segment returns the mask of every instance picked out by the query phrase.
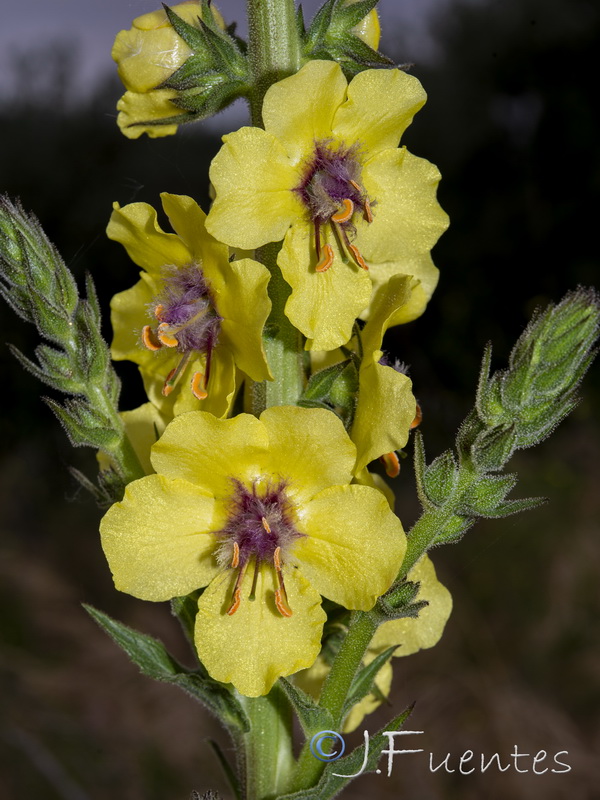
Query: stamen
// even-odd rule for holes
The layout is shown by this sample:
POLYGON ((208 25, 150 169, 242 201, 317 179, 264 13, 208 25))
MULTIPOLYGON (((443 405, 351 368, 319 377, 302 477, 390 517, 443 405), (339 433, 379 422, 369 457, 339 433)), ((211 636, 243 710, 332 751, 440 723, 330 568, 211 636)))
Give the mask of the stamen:
POLYGON ((254 601, 256 598, 256 589, 258 577, 259 568, 258 561, 255 561, 255 566, 251 591, 249 595, 249 600, 254 601))
POLYGON ((372 223, 373 221, 373 216, 370 203, 367 197, 364 201, 364 211, 366 219, 368 223, 372 223))
POLYGON ((326 243, 323 248, 324 252, 322 257, 318 263, 315 268, 316 272, 323 273, 327 271, 332 265, 334 260, 334 252, 332 246, 326 243))
POLYGON ((183 355, 176 367, 169 372, 163 386, 162 392, 163 396, 168 396, 172 391, 176 384, 190 357, 192 351, 189 351, 183 355))
POLYGON ((416 406, 416 413, 415 417, 411 423, 409 427, 411 430, 418 427, 422 423, 423 415, 422 410, 420 405, 417 401, 416 406))
POLYGON ((369 268, 357 247, 354 244, 348 243, 348 248, 352 254, 356 263, 364 270, 368 272, 369 268))
POLYGON ((239 608, 241 601, 241 584, 247 568, 247 561, 240 569, 234 587, 232 598, 232 603, 226 613, 230 616, 234 614, 239 608))
POLYGON ((163 322, 159 324, 157 334, 159 340, 164 346, 171 347, 177 347, 179 343, 177 339, 173 334, 172 328, 167 323, 163 322))
POLYGON ((164 308, 163 304, 157 304, 154 310, 154 314, 157 320, 160 322, 164 321, 164 308))
POLYGON ((331 216, 332 221, 338 223, 343 223, 348 222, 351 218, 354 211, 354 205, 353 201, 349 198, 345 198, 342 202, 342 208, 331 216))
MULTIPOLYGON (((266 532, 270 534, 271 532, 271 528, 268 522, 264 516, 262 518, 262 524, 266 532)), ((277 552, 280 548, 278 547, 276 551, 277 552)))
POLYGON ((194 396, 199 400, 203 400, 207 398, 208 394, 205 381, 205 374, 199 371, 193 373, 191 384, 191 390, 194 396))
POLYGON ((289 607, 287 595, 284 584, 282 572, 282 566, 280 556, 281 549, 278 545, 274 552, 274 564, 279 586, 275 593, 275 603, 278 610, 284 617, 288 617, 292 616, 292 611, 289 607))
POLYGON ((384 463, 386 474, 391 478, 397 478, 400 472, 400 462, 396 452, 393 451, 383 455, 379 458, 384 463))
POLYGON ((142 330, 142 342, 146 348, 152 351, 156 351, 162 348, 162 344, 157 339, 150 325, 145 325, 142 330))
POLYGON ((231 565, 232 568, 236 568, 239 564, 239 557, 240 551, 238 543, 235 540, 233 543, 233 553, 231 565))
POLYGON ((321 250, 320 227, 320 223, 318 219, 314 219, 315 241, 315 247, 318 261, 321 257, 321 250))
POLYGON ((354 180, 350 180, 349 182, 352 187, 358 192, 362 195, 362 189, 360 185, 355 181, 354 180))

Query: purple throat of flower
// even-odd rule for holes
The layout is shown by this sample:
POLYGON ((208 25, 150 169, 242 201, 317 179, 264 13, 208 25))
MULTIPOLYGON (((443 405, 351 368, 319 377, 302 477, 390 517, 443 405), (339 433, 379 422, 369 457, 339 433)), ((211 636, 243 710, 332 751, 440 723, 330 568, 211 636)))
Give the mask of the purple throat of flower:
POLYGON ((356 236, 355 215, 360 215, 370 224, 373 220, 372 208, 374 204, 367 195, 361 183, 360 144, 348 148, 342 143, 335 143, 330 139, 315 141, 313 156, 306 162, 301 183, 293 190, 299 195, 313 222, 317 262, 315 270, 320 273, 326 272, 334 262, 334 250, 330 243, 321 244, 321 228, 329 223, 341 252, 347 254, 352 262, 363 270, 368 270, 368 266, 358 248, 351 240, 356 236))
POLYGON ((232 478, 233 489, 226 522, 223 528, 215 533, 219 542, 217 557, 221 564, 238 571, 233 590, 231 603, 227 611, 227 615, 233 615, 240 608, 244 580, 250 565, 255 567, 248 599, 254 600, 260 566, 271 564, 274 570, 276 587, 274 600, 278 612, 285 617, 290 617, 292 613, 285 588, 282 570, 284 559, 295 541, 304 535, 297 529, 295 506, 286 493, 287 483, 283 481, 253 481, 250 488, 237 479, 232 478))
POLYGON ((180 355, 179 361, 166 377, 162 391, 163 396, 170 395, 194 355, 204 355, 204 370, 193 372, 190 383, 191 391, 197 399, 202 400, 207 398, 212 353, 217 344, 220 330, 221 319, 217 313, 200 265, 194 262, 181 267, 165 266, 161 273, 163 291, 150 303, 150 311, 157 324, 144 326, 141 334, 143 346, 154 352, 166 349, 177 351, 180 355))

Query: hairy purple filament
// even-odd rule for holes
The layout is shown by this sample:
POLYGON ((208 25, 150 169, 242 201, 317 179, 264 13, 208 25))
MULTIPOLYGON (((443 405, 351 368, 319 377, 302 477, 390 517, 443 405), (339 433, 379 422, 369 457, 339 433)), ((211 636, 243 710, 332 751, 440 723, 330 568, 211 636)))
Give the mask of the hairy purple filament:
POLYGON ((351 244, 348 233, 353 237, 357 231, 353 221, 354 213, 359 212, 370 223, 372 219, 371 204, 361 185, 360 145, 356 144, 348 148, 342 144, 334 145, 331 139, 315 141, 313 157, 306 164, 304 176, 294 191, 299 195, 309 214, 313 223, 315 235, 315 249, 319 262, 316 268, 316 272, 325 272, 333 262, 333 251, 329 243, 324 246, 325 255, 321 258, 321 227, 329 222, 341 248, 346 251, 354 262, 363 269, 369 269, 356 246, 351 244))
POLYGON ((153 309, 160 321, 168 326, 165 331, 176 338, 178 350, 183 353, 194 351, 205 353, 211 351, 217 343, 221 319, 216 313, 210 295, 209 289, 199 266, 192 263, 181 268, 165 267, 163 274, 164 286, 163 291, 153 304, 153 309))
POLYGON ((250 488, 237 479, 232 479, 234 490, 231 500, 227 521, 223 528, 216 533, 221 542, 218 552, 218 559, 224 565, 231 563, 234 552, 234 541, 239 549, 239 565, 242 569, 253 556, 257 565, 265 563, 273 563, 276 550, 279 546, 284 557, 293 541, 304 535, 296 529, 294 506, 285 492, 286 483, 282 481, 259 485, 255 480, 250 488))

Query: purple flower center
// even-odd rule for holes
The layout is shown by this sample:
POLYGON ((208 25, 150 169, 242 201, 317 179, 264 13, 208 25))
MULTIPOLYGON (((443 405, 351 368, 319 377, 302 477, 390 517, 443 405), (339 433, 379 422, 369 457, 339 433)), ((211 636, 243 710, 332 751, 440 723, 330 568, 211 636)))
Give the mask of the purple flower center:
POLYGON ((294 191, 298 194, 307 210, 313 224, 317 259, 315 271, 321 273, 327 271, 334 263, 334 251, 331 243, 325 243, 321 248, 321 226, 330 224, 343 256, 362 269, 369 270, 357 246, 350 241, 357 234, 353 216, 358 212, 369 224, 373 219, 371 203, 361 184, 360 144, 347 147, 342 143, 336 143, 331 139, 315 140, 313 153, 306 163, 302 179, 294 191))
POLYGON ((218 559, 224 566, 231 564, 235 549, 234 542, 239 549, 239 565, 243 568, 253 556, 257 566, 262 563, 273 563, 276 549, 280 547, 283 557, 293 542, 303 535, 296 528, 295 506, 286 493, 286 483, 282 480, 265 484, 254 481, 250 488, 234 477, 232 481, 234 489, 231 499, 226 524, 216 534, 221 541, 218 551, 218 559))
POLYGON ((360 186, 361 174, 361 166, 358 158, 359 146, 346 147, 342 144, 335 146, 331 140, 315 141, 314 152, 305 167, 303 178, 295 190, 299 194, 313 221, 323 224, 329 221, 331 217, 339 211, 344 201, 350 199, 356 207, 364 211, 366 197, 360 186))
POLYGON ((218 339, 221 319, 216 312, 209 290, 199 264, 192 263, 181 267, 165 267, 162 272, 163 292, 152 302, 152 311, 160 322, 159 335, 176 340, 171 346, 175 346, 183 354, 193 351, 205 353, 213 349, 218 339))

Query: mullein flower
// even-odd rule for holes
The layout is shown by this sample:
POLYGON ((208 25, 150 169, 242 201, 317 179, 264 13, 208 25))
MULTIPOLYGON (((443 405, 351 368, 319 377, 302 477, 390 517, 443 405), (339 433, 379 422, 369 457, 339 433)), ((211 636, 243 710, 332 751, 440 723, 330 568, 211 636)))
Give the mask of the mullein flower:
POLYGON ((213 161, 210 174, 217 195, 207 220, 207 230, 231 246, 251 249, 284 239, 277 262, 292 290, 285 311, 292 323, 307 336, 309 349, 331 350, 349 341, 355 317, 367 313, 374 282, 376 287, 395 273, 425 278, 425 295, 431 293, 437 274, 429 252, 447 225, 447 217, 434 198, 440 175, 436 167, 398 147, 400 138, 427 97, 417 79, 399 70, 364 70, 348 84, 338 64, 328 61, 310 61, 295 75, 269 87, 263 106, 264 129, 248 126, 224 137, 224 145, 213 161))
MULTIPOLYGON (((421 609, 417 617, 407 617, 383 623, 378 629, 366 652, 364 661, 367 665, 377 656, 389 648, 395 646, 394 657, 401 657, 411 655, 422 649, 431 648, 439 642, 452 609, 452 598, 449 592, 437 578, 434 565, 426 554, 419 561, 408 574, 408 580, 420 584, 415 602, 427 602, 426 606, 421 609)), ((379 671, 375 680, 375 690, 354 706, 351 709, 343 724, 343 732, 350 732, 356 729, 366 715, 373 712, 390 693, 392 678, 392 664, 388 661, 379 671)), ((325 656, 321 654, 314 665, 294 676, 294 682, 315 698, 319 696, 323 682, 329 671, 329 665, 325 656)))
POLYGON ((112 345, 113 358, 131 360, 139 365, 149 399, 168 416, 201 407, 221 417, 229 411, 236 388, 236 368, 258 381, 271 378, 262 346, 262 331, 271 307, 267 292, 269 274, 264 266, 249 258, 229 262, 229 249, 205 232, 205 214, 190 197, 162 193, 162 206, 176 234, 160 229, 155 210, 146 203, 134 203, 121 208, 116 204, 107 229, 108 237, 123 244, 133 261, 144 269, 139 282, 133 288, 115 295, 111 303, 114 338, 112 345))
MULTIPOLYGON (((177 131, 178 124, 155 124, 161 120, 181 116, 183 120, 186 116, 179 107, 172 102, 179 94, 173 88, 159 88, 192 54, 192 50, 175 31, 169 21, 163 8, 140 16, 133 20, 132 29, 120 31, 115 40, 112 51, 112 58, 117 63, 119 75, 127 91, 118 102, 117 109, 119 113, 117 122, 123 134, 129 138, 137 138, 144 133, 153 138, 171 135, 177 131)), ((202 16, 202 8, 199 0, 189 0, 171 7, 172 11, 189 24, 195 25, 202 16)), ((222 17, 213 5, 211 12, 220 25, 224 27, 222 17)))
POLYGON ((259 419, 247 414, 223 420, 201 411, 181 415, 173 420, 152 450, 151 461, 157 473, 129 484, 124 499, 109 510, 101 524, 102 542, 117 588, 145 600, 162 601, 206 587, 199 600, 194 638, 199 656, 212 678, 234 685, 243 695, 256 696, 267 693, 277 678, 310 666, 318 656, 325 615, 321 607, 321 594, 348 609, 369 610, 395 579, 406 547, 402 525, 379 490, 351 484, 356 452, 339 419, 326 410, 280 406, 267 409, 259 419))

